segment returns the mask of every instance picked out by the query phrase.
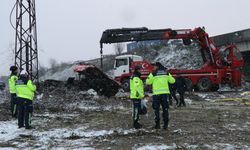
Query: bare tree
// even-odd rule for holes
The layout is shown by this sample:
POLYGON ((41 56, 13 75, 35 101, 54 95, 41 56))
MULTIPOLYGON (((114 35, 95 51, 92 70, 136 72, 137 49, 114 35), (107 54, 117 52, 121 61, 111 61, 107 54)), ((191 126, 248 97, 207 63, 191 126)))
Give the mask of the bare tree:
POLYGON ((39 68, 38 73, 39 71, 39 76, 41 76, 45 75, 48 70, 49 69, 40 63, 39 64, 39 68))
POLYGON ((118 43, 114 44, 114 50, 116 55, 118 55, 122 54, 123 50, 124 52, 125 45, 122 43, 118 43))
POLYGON ((57 67, 58 66, 58 62, 54 59, 52 57, 49 61, 50 67, 53 68, 57 67))

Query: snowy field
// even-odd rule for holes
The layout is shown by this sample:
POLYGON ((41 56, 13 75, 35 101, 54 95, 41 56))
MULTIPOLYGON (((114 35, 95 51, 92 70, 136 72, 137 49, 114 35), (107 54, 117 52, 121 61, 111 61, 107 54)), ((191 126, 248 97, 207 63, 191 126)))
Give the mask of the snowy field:
POLYGON ((147 116, 142 116, 141 121, 143 128, 139 130, 132 129, 131 116, 131 103, 127 93, 118 93, 116 97, 108 98, 96 95, 92 90, 83 92, 78 92, 73 95, 81 97, 78 99, 67 99, 68 96, 64 96, 51 93, 47 98, 46 94, 40 95, 35 104, 35 112, 32 120, 33 130, 18 129, 16 120, 10 118, 10 114, 6 108, 8 105, 7 97, 3 97, 3 92, 1 95, 2 102, 0 106, 0 149, 59 149, 121 149, 146 150, 169 149, 209 149, 218 150, 223 149, 227 150, 242 149, 246 150, 250 149, 250 140, 249 136, 250 130, 250 107, 244 104, 250 95, 249 92, 223 93, 225 94, 211 93, 189 93, 186 99, 187 107, 183 108, 170 107, 170 124, 168 130, 152 130, 154 116, 150 101, 148 102, 149 112, 147 116), (237 100, 227 100, 228 96, 237 100))

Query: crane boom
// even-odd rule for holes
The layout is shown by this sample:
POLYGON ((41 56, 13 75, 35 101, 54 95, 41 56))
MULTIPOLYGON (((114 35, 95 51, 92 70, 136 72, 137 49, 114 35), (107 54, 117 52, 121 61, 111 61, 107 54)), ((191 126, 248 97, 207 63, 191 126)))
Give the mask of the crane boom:
POLYGON ((105 30, 102 35, 100 42, 101 51, 101 67, 102 65, 102 54, 103 44, 117 43, 122 42, 140 41, 157 40, 181 39, 182 39, 184 44, 187 45, 191 44, 191 40, 194 40, 198 42, 201 47, 200 51, 201 51, 202 56, 204 64, 205 63, 209 62, 210 63, 214 63, 215 52, 217 54, 217 50, 213 44, 213 42, 209 39, 208 35, 204 30, 204 29, 200 27, 193 29, 195 30, 187 29, 183 29, 173 30, 169 28, 165 29, 158 29, 150 30, 145 27, 141 27, 143 28, 131 28, 111 29, 105 30), (208 54, 208 58, 206 57, 208 54))

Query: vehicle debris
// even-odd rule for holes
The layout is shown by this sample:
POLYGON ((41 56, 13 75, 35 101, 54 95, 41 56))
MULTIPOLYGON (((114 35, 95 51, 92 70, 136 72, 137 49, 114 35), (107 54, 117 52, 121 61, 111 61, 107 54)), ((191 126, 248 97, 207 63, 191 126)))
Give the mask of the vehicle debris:
POLYGON ((100 69, 93 65, 89 64, 86 64, 80 63, 74 67, 74 71, 78 73, 79 75, 79 82, 78 84, 80 89, 83 90, 94 89, 98 94, 107 96, 108 97, 113 96, 119 91, 120 85, 120 84, 101 71, 100 69))

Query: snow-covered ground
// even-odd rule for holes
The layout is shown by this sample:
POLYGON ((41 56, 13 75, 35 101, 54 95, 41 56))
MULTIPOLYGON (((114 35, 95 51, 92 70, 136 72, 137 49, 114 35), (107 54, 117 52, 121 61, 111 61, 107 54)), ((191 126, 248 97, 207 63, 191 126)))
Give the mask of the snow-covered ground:
POLYGON ((174 143, 170 145, 158 144, 150 144, 146 145, 136 148, 133 149, 137 150, 165 150, 163 149, 173 150, 177 148, 176 144, 174 143))
POLYGON ((185 143, 182 145, 177 145, 174 143, 168 145, 164 144, 154 144, 150 143, 152 144, 143 144, 143 146, 137 146, 141 144, 137 144, 133 149, 134 150, 167 150, 184 149, 190 150, 203 149, 220 150, 231 150, 240 149, 240 147, 244 149, 245 150, 249 150, 250 148, 248 145, 236 145, 224 143, 216 143, 211 145, 211 144, 194 145, 186 143, 185 143))
MULTIPOLYGON (((120 128, 116 129, 106 130, 90 130, 88 126, 84 126, 77 128, 58 128, 46 130, 37 129, 35 130, 26 130, 23 128, 19 129, 17 126, 17 121, 11 120, 13 121, 0 121, 0 143, 7 143, 11 141, 13 146, 19 149, 33 149, 34 147, 37 149, 48 149, 54 148, 58 149, 62 148, 63 149, 67 148, 73 149, 77 149, 81 148, 86 149, 95 149, 88 145, 93 138, 102 137, 114 134, 125 135, 138 132, 134 129, 125 130, 120 128)), ((46 114, 43 116, 52 116, 46 114)))
MULTIPOLYGON (((157 131, 152 129, 154 117, 150 100, 148 103, 148 115, 142 116, 140 121, 143 125, 143 129, 137 130, 133 129, 131 118, 131 103, 128 99, 128 93, 119 92, 117 97, 108 99, 101 96, 96 97, 96 91, 90 90, 88 91, 76 92, 76 94, 84 95, 83 99, 75 100, 62 99, 63 97, 53 95, 49 100, 44 99, 45 96, 40 96, 39 105, 42 106, 47 103, 54 105, 52 109, 46 109, 36 110, 32 120, 32 124, 35 129, 29 130, 25 130, 24 128, 18 129, 16 120, 10 119, 4 121, 0 121, 0 147, 5 147, 0 149, 80 149, 120 149, 121 147, 125 149, 144 150, 171 149, 213 149, 218 150, 223 149, 227 150, 240 149, 250 149, 247 138, 250 127, 249 115, 248 106, 239 106, 236 102, 231 105, 227 105, 227 101, 220 103, 215 103, 211 100, 231 96, 249 96, 248 92, 221 94, 214 92, 208 93, 196 93, 188 94, 186 99, 187 107, 179 108, 171 107, 170 112, 170 125, 168 131, 161 130, 157 131), (66 105, 59 105, 64 102, 66 105)), ((7 111, 0 107, 1 112, 7 111)))
POLYGON ((73 148, 77 145, 80 147, 87 147, 89 148, 87 144, 85 142, 89 141, 91 138, 99 136, 103 136, 107 134, 111 134, 113 132, 104 130, 98 131, 84 131, 85 127, 74 129, 68 129, 64 128, 52 129, 47 131, 31 130, 25 130, 24 128, 18 129, 17 126, 17 121, 8 121, 6 122, 0 122, 0 143, 6 142, 14 140, 13 144, 18 148, 25 149, 30 149, 31 147, 37 147, 37 149, 47 149, 50 147, 51 143, 55 143, 59 144, 57 148, 62 146, 63 147, 67 145, 68 146, 72 144, 74 144, 73 148), (27 141, 28 142, 24 142, 19 138, 28 138, 36 146, 33 146, 27 141), (77 136, 82 137, 77 143, 77 141, 65 140, 66 139, 73 138, 77 136))

